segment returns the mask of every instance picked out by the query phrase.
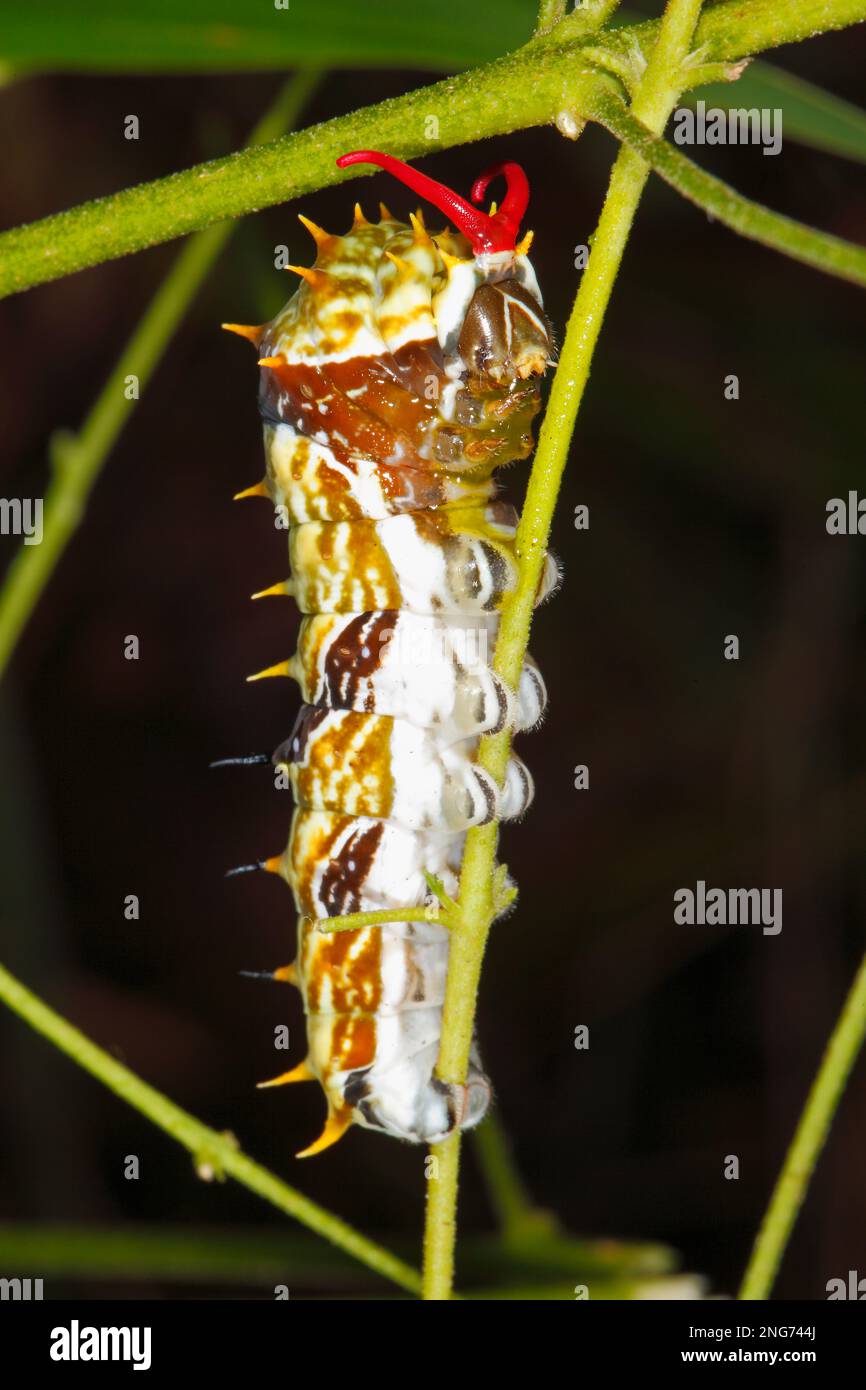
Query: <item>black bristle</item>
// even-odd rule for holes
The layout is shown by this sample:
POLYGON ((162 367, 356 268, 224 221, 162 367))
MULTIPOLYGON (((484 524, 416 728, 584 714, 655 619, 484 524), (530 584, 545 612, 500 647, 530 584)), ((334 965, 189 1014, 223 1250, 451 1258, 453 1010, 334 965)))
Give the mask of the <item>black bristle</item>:
POLYGON ((264 870, 266 866, 264 861, 260 861, 256 863, 238 866, 227 871, 224 877, 229 877, 252 872, 259 870, 264 870))
POLYGON ((214 761, 209 764, 210 769, 232 766, 244 766, 266 764, 272 760, 268 754, 252 754, 243 756, 231 758, 227 758, 214 761))

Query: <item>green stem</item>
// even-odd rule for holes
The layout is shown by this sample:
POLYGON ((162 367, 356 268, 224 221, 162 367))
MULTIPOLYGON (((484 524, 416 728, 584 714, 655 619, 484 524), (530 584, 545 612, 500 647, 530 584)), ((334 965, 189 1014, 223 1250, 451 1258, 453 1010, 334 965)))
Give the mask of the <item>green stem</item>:
MULTIPOLYGON (((576 420, 595 347, 649 167, 634 150, 622 148, 614 164, 609 187, 564 340, 515 541, 520 570, 517 586, 503 607, 493 667, 513 689, 517 687, 524 660, 554 510, 576 420)), ((493 893, 498 827, 495 823, 467 831, 457 904, 457 918, 451 940, 437 1075, 447 1082, 463 1083, 467 1073, 482 960, 494 911, 493 893)), ((661 131, 679 93, 681 66, 688 52, 702 0, 669 0, 656 44, 632 106, 635 118, 656 131, 661 131)), ((448 1299, 452 1287, 460 1136, 458 1131, 431 1151, 453 1181, 429 1184, 424 1248, 424 1299, 448 1299)), ((510 730, 481 740, 479 762, 501 783, 504 778, 511 746, 510 730)))
MULTIPOLYGON (((212 225, 360 175, 336 170, 335 157, 348 148, 379 147, 405 158, 556 120, 567 92, 569 108, 578 113, 618 86, 615 79, 581 59, 581 46, 615 6, 614 0, 597 0, 568 15, 548 33, 536 36, 523 48, 488 65, 284 138, 80 206, 0 235, 0 297, 212 225), (441 134, 435 141, 425 138, 429 114, 439 114, 441 134)), ((796 5, 773 0, 727 0, 707 10, 694 36, 703 62, 725 62, 866 19, 866 0, 799 0, 796 5)), ((604 33, 610 51, 650 53, 660 31, 656 21, 604 33)))
POLYGON ((753 1249, 738 1296, 742 1300, 762 1300, 768 1297, 816 1165, 826 1142, 832 1121, 853 1066, 866 1036, 866 962, 864 958, 831 1036, 805 1105, 753 1249))
MULTIPOLYGON (((125 394, 126 378, 137 375, 140 393, 152 375, 183 316, 235 227, 230 221, 196 234, 181 250, 119 358, 78 435, 59 434, 51 443, 53 474, 44 502, 42 544, 20 546, 0 592, 0 678, 5 670, 20 635, 78 525, 101 468, 137 403, 125 394)), ((288 82, 250 137, 252 144, 273 139, 276 133, 293 124, 320 78, 313 72, 301 72, 288 82)))
MULTIPOLYGON (((280 1221, 270 1228, 199 1229, 181 1221, 170 1227, 149 1222, 109 1227, 92 1223, 0 1223, 0 1268, 4 1272, 34 1270, 41 1276, 72 1279, 186 1281, 190 1283, 258 1286, 260 1295, 269 1284, 288 1283, 306 1288, 333 1288, 335 1269, 334 1251, 316 1236, 289 1229, 280 1221)), ((370 1285, 366 1270, 347 1260, 341 1278, 345 1286, 370 1285)))
POLYGON ((705 171, 634 118, 616 97, 603 96, 593 105, 591 116, 642 157, 659 176, 680 194, 718 221, 736 232, 814 268, 866 288, 866 249, 777 213, 743 196, 719 179, 705 171))
POLYGON ((253 1192, 386 1279, 415 1294, 420 1288, 420 1278, 415 1270, 288 1185, 241 1152, 231 1136, 211 1130, 146 1083, 47 1006, 0 965, 0 999, 34 1029, 191 1153, 199 1170, 232 1177, 253 1192))
MULTIPOLYGON (((281 1222, 269 1227, 198 1228, 185 1222, 172 1225, 138 1223, 107 1227, 90 1222, 53 1224, 0 1222, 0 1269, 6 1273, 30 1270, 46 1276, 70 1276, 74 1278, 188 1280, 195 1283, 264 1284, 290 1281, 333 1288, 334 1251, 309 1232, 288 1230, 281 1222)), ((673 1271, 672 1253, 660 1246, 630 1245, 608 1239, 584 1241, 551 1232, 530 1244, 503 1243, 494 1235, 466 1241, 460 1251, 470 1279, 507 1283, 517 1279, 543 1282, 568 1279, 573 1293, 574 1282, 605 1283, 611 1281, 640 1281, 673 1271)), ((366 1280, 367 1270, 347 1263, 347 1274, 356 1281, 366 1280)))
POLYGON ((330 934, 335 932, 354 931, 370 926, 385 925, 397 922, 425 922, 448 926, 448 921, 439 914, 436 908, 414 906, 390 909, 378 909, 329 918, 316 920, 313 925, 317 931, 323 934, 330 934))
POLYGON ((422 1275, 422 1298, 427 1301, 451 1300, 454 1281, 454 1264, 460 1155, 459 1132, 443 1142, 431 1146, 428 1159, 427 1188, 424 1240, 424 1259, 422 1275))

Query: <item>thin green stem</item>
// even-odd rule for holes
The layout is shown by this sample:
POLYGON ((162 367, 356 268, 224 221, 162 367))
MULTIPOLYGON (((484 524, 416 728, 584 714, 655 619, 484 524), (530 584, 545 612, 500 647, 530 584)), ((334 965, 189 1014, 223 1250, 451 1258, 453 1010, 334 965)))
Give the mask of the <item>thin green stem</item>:
POLYGON ((427 1162, 427 1197, 425 1217, 424 1256, 422 1279, 422 1298, 427 1301, 444 1301, 451 1300, 454 1281, 454 1264, 460 1155, 459 1132, 447 1140, 431 1146, 427 1162))
MULTIPOLYGON (((567 93, 569 110, 579 113, 619 83, 581 56, 581 48, 615 7, 615 0, 595 0, 570 13, 548 33, 535 36, 525 47, 492 63, 257 148, 205 163, 151 183, 137 186, 0 235, 0 297, 106 261, 360 175, 337 170, 334 161, 339 153, 357 147, 382 148, 408 159, 486 137, 556 121, 567 93), (430 114, 439 115, 440 136, 435 140, 427 138, 430 114)), ((779 0, 724 0, 705 13, 693 39, 703 62, 726 62, 866 19, 866 0, 801 0, 795 5, 779 0)), ((650 55, 660 31, 656 21, 604 32, 604 44, 614 53, 650 55)))
POLYGON ((335 932, 354 931, 367 927, 391 924, 397 922, 425 922, 448 926, 448 921, 440 915, 435 907, 416 907, 371 910, 330 918, 316 920, 313 925, 317 931, 323 934, 330 934, 335 932))
MULTIPOLYGON (((44 501, 42 543, 20 546, 0 591, 0 678, 4 672, 20 635, 83 516, 90 493, 111 450, 136 405, 138 397, 127 398, 127 378, 137 377, 139 396, 152 375, 186 311, 234 229, 234 223, 227 222, 196 234, 181 250, 119 358, 78 435, 60 434, 51 441, 52 478, 44 501)), ((250 137, 252 144, 270 140, 293 123, 320 79, 314 72, 301 72, 287 82, 250 137)))
MULTIPOLYGON (((188 1280, 199 1283, 266 1284, 295 1279, 310 1284, 318 1278, 333 1281, 334 1250, 306 1231, 295 1231, 279 1223, 269 1227, 198 1228, 185 1222, 177 1225, 129 1224, 108 1227, 86 1223, 63 1222, 59 1224, 0 1222, 0 1270, 38 1270, 41 1275, 137 1279, 188 1280)), ((672 1252, 649 1244, 628 1245, 610 1239, 582 1240, 553 1232, 532 1242, 501 1242, 496 1236, 481 1236, 462 1243, 462 1261, 471 1281, 490 1280, 493 1270, 498 1284, 516 1279, 545 1281, 570 1280, 572 1290, 575 1282, 639 1281, 673 1271, 672 1252)), ((366 1269, 351 1270, 360 1279, 366 1279, 366 1269)))
POLYGON ((386 1279, 411 1292, 418 1293, 421 1279, 415 1270, 240 1152, 232 1136, 211 1130, 154 1089, 46 1005, 0 965, 0 999, 35 1030, 191 1153, 201 1175, 231 1176, 253 1192, 386 1279))
POLYGON ((816 1165, 826 1142, 832 1121, 856 1059, 866 1036, 866 962, 864 958, 830 1038, 817 1074, 811 1088, 753 1249, 738 1296, 742 1300, 762 1300, 768 1297, 816 1165))
MULTIPOLYGON (((704 1287, 703 1281, 692 1275, 685 1274, 646 1280, 615 1279, 611 1280, 595 1279, 588 1286, 588 1296, 594 1301, 630 1301, 650 1298, 682 1301, 700 1298, 704 1287)), ((470 1301, 532 1301, 536 1302, 575 1301, 575 1282, 572 1277, 557 1283, 540 1283, 510 1284, 505 1287, 475 1287, 462 1297, 470 1301)))
POLYGON ((618 98, 603 95, 593 106, 591 116, 633 150, 670 186, 713 218, 738 233, 816 269, 866 288, 866 248, 817 230, 744 197, 721 180, 703 170, 671 145, 652 132, 626 109, 618 98))
MULTIPOLYGON (((523 663, 555 505, 592 357, 649 167, 636 152, 624 147, 617 157, 590 254, 567 329, 530 477, 516 540, 519 574, 517 586, 503 607, 493 666, 512 688, 517 687, 523 663)), ((483 954, 494 913, 494 882, 498 829, 495 823, 467 831, 457 904, 457 919, 451 939, 437 1074, 447 1082, 462 1084, 467 1073, 483 954)), ((657 41, 632 106, 636 119, 661 132, 680 91, 681 73, 700 10, 701 0, 668 0, 657 41)), ((431 1151, 454 1182, 429 1185, 424 1246, 424 1298, 448 1299, 452 1285, 460 1136, 459 1130, 431 1151)), ((481 741, 479 761, 501 784, 509 761, 511 733, 506 731, 481 741)))
MULTIPOLYGON (((39 1270, 39 1275, 78 1279, 186 1281, 199 1284, 258 1285, 260 1291, 279 1282, 312 1288, 317 1284, 333 1288, 335 1267, 334 1250, 311 1233, 297 1231, 279 1222, 257 1228, 197 1228, 184 1221, 172 1226, 140 1222, 107 1227, 90 1223, 0 1223, 0 1268, 4 1270, 39 1270)), ((346 1281, 369 1285, 367 1270, 346 1260, 346 1281)))

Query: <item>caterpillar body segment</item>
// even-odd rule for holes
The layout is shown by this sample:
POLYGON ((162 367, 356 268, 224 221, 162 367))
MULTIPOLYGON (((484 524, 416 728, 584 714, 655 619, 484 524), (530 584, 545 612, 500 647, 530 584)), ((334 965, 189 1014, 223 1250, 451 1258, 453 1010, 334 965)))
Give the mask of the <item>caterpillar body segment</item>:
MULTIPOLYGON (((381 519, 357 518, 351 521, 307 522, 291 526, 289 551, 294 596, 303 614, 399 609, 419 614, 484 614, 497 613, 518 579, 515 554, 516 514, 510 505, 496 501, 473 507, 440 507, 436 510, 392 515, 381 519)), ((555 561, 548 557, 538 598, 539 603, 554 590, 558 578, 555 561)))
MULTIPOLYGON (((502 166, 509 188, 500 212, 490 216, 390 157, 360 152, 366 160, 382 163, 448 213, 458 229, 430 234, 419 216, 404 225, 386 212, 377 224, 359 216, 344 237, 306 223, 318 252, 313 267, 295 267, 299 288, 270 325, 240 331, 259 351, 266 476, 262 486, 289 526, 290 579, 262 593, 291 593, 303 615, 296 654, 261 674, 285 674, 297 681, 303 703, 292 734, 273 756, 292 786, 297 804, 285 853, 266 864, 290 884, 300 916, 296 976, 307 1015, 306 1059, 271 1085, 316 1077, 328 1098, 328 1124, 306 1156, 337 1140, 353 1122, 414 1142, 435 1142, 481 1120, 491 1090, 475 1047, 465 1085, 446 1084, 435 1076, 448 960, 448 930, 437 922, 401 922, 331 933, 316 930, 315 921, 362 911, 421 907, 428 899, 431 874, 455 895, 466 830, 524 813, 533 796, 532 776, 514 755, 501 788, 476 761, 481 734, 537 724, 546 703, 545 683, 530 657, 514 692, 491 669, 500 609, 517 582, 516 513, 495 497, 495 468, 529 456, 542 376, 553 355, 552 337, 525 242, 515 245, 527 181, 517 165, 502 166)), ((556 588, 558 567, 548 556, 537 601, 556 588)))
POLYGON ((523 761, 512 754, 503 788, 475 762, 475 748, 467 750, 464 739, 449 745, 425 727, 394 717, 304 704, 291 736, 274 755, 274 763, 286 770, 298 804, 316 810, 331 810, 387 820, 417 833, 439 829, 455 833, 491 821, 518 817, 528 808, 534 794, 531 776, 523 761), (414 774, 407 778, 402 771, 408 767, 414 774))

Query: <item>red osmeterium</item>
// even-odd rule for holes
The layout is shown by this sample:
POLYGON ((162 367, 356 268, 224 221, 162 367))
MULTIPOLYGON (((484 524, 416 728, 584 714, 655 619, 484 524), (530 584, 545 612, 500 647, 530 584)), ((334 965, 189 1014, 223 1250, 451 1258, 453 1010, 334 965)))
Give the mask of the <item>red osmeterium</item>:
POLYGON ((527 177, 521 166, 512 162, 500 163, 489 168, 476 179, 472 191, 473 201, 480 201, 491 181, 500 174, 506 178, 507 191, 501 207, 493 216, 473 207, 454 191, 394 157, 380 152, 363 150, 350 152, 339 157, 335 163, 342 168, 358 163, 373 163, 394 176, 448 216, 468 238, 476 255, 514 250, 521 221, 528 203, 529 189, 527 177))

